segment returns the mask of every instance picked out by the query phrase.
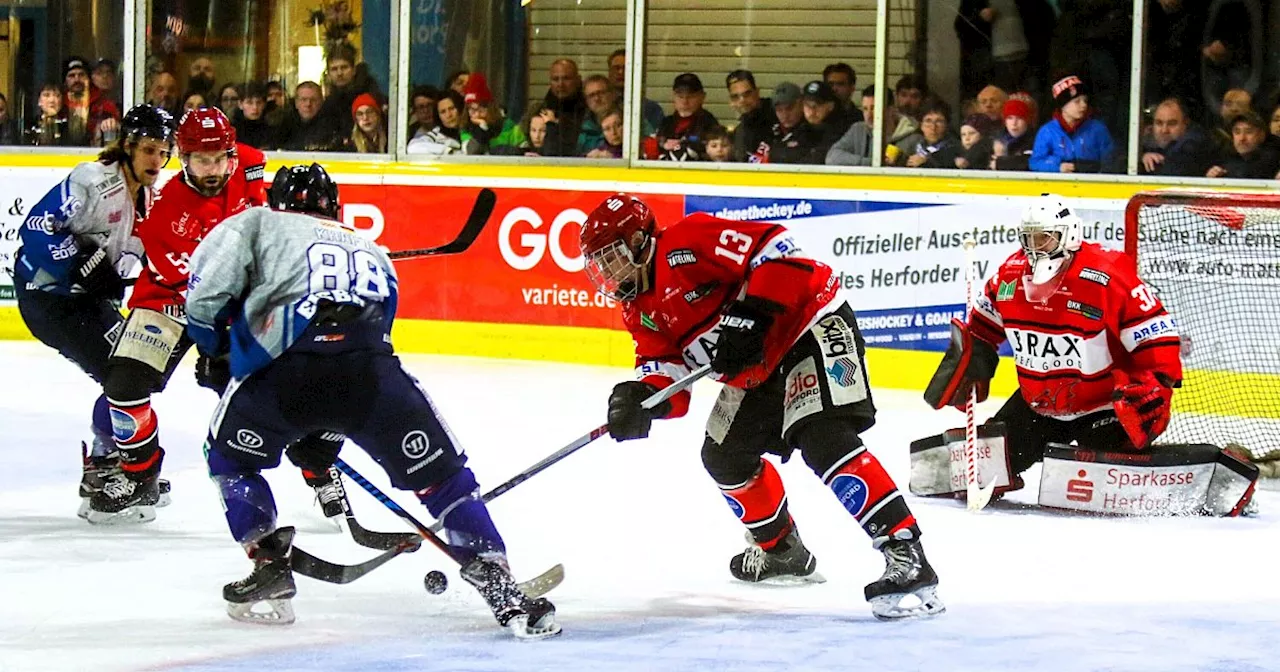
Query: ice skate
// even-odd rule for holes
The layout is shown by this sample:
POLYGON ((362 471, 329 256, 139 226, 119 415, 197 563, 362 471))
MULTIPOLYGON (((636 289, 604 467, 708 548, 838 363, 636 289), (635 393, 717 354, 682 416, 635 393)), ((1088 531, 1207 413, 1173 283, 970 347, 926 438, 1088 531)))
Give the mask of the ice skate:
POLYGON ((99 491, 90 496, 88 510, 85 517, 89 523, 97 525, 113 525, 150 522, 155 519, 155 509, 160 499, 159 476, 148 476, 136 481, 129 478, 122 472, 116 472, 109 476, 99 491))
POLYGON ((345 510, 343 500, 345 493, 341 483, 340 476, 335 468, 330 468, 328 475, 330 479, 322 483, 313 485, 316 499, 325 517, 329 519, 334 519, 343 515, 345 510))
MULTIPOLYGON (((94 456, 86 443, 82 442, 82 479, 79 486, 80 505, 77 514, 80 519, 87 519, 90 509, 90 500, 96 493, 100 492, 107 481, 112 475, 121 473, 119 454, 113 451, 105 455, 94 456)), ((169 480, 161 478, 158 482, 159 495, 154 507, 161 508, 171 503, 169 480)))
POLYGON ((918 540, 891 538, 880 543, 879 550, 884 554, 886 565, 884 573, 879 579, 865 587, 865 596, 876 618, 883 620, 896 620, 932 616, 945 613, 945 606, 936 594, 938 578, 928 561, 918 540), (920 604, 902 604, 914 597, 920 604))
POLYGON ((227 603, 227 613, 234 620, 249 623, 269 625, 284 625, 293 623, 296 618, 290 600, 297 592, 290 564, 290 556, 295 528, 283 526, 262 539, 249 553, 256 566, 247 578, 224 585, 223 596, 227 603))
POLYGON ((733 557, 730 562, 730 570, 733 576, 742 581, 753 583, 766 583, 774 585, 793 585, 809 583, 823 583, 826 579, 816 571, 816 559, 802 543, 794 527, 784 539, 767 552, 755 543, 753 537, 747 532, 747 540, 752 544, 743 552, 733 557))
POLYGON ((463 566, 460 573, 465 580, 474 586, 490 607, 497 621, 502 627, 510 629, 515 637, 522 640, 537 640, 557 635, 562 631, 555 618, 555 606, 544 597, 529 599, 519 588, 512 576, 503 557, 491 558, 479 556, 463 566))

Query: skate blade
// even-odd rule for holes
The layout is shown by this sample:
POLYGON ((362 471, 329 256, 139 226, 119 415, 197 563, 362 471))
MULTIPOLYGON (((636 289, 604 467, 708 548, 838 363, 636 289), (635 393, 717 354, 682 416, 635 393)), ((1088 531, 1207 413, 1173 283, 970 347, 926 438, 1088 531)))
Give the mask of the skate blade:
POLYGON ((528 614, 522 614, 511 619, 506 626, 519 641, 533 641, 558 636, 561 632, 561 626, 551 617, 550 622, 541 626, 531 626, 528 622, 528 614))
POLYGON ((162 508, 171 505, 171 498, 170 493, 171 487, 169 481, 166 479, 159 479, 158 489, 159 491, 158 499, 155 505, 158 508, 162 508))
POLYGON ((889 621, 931 617, 945 613, 945 604, 936 596, 936 585, 921 588, 913 593, 891 593, 869 599, 873 614, 878 620, 889 621), (918 600, 920 604, 903 606, 902 602, 913 597, 918 600))
POLYGON ((79 508, 76 516, 83 520, 87 520, 90 509, 90 497, 81 497, 79 508))
POLYGON ((758 585, 766 585, 780 587, 792 587, 825 583, 826 579, 822 574, 815 571, 810 574, 802 576, 798 575, 783 575, 767 578, 755 583, 758 585))
POLYGON ((84 517, 89 524, 106 526, 140 524, 153 521, 155 517, 155 507, 151 505, 140 505, 126 508, 118 512, 102 512, 89 509, 84 517))
POLYGON ((235 621, 260 625, 288 625, 295 622, 296 618, 289 598, 282 599, 271 599, 248 603, 237 603, 227 602, 227 613, 235 621))

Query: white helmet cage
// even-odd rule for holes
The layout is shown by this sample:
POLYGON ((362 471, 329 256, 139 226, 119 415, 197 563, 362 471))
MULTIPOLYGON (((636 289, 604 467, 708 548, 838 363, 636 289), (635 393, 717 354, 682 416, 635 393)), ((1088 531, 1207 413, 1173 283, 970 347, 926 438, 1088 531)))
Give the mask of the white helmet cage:
POLYGON ((1072 209, 1057 195, 1043 194, 1025 209, 1019 228, 1019 241, 1032 270, 1031 283, 1042 284, 1054 279, 1069 261, 1071 254, 1080 249, 1082 238, 1082 222, 1072 209), (1046 250, 1043 237, 1037 234, 1050 234, 1057 242, 1046 250))

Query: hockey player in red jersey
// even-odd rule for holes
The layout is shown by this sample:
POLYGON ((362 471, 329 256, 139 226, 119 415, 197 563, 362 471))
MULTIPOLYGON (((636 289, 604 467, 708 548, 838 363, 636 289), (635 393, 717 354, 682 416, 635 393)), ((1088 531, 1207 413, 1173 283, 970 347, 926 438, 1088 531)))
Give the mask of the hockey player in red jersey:
POLYGON ((609 434, 618 441, 647 437, 653 419, 680 417, 688 411, 690 393, 684 390, 651 411, 642 407, 643 399, 706 363, 724 386, 707 426, 701 460, 746 529, 751 546, 730 560, 730 572, 741 581, 821 581, 814 558, 799 537, 778 472, 762 455, 767 452, 787 457, 796 449, 870 536, 887 561, 884 575, 864 591, 877 617, 891 619, 938 614, 945 610, 936 593, 937 577, 923 553, 918 526, 902 495, 876 458, 863 445, 859 435, 874 424, 875 410, 863 360, 864 344, 851 308, 837 297, 837 282, 829 267, 804 255, 783 226, 769 223, 728 221, 699 213, 660 229, 647 204, 632 195, 618 194, 603 200, 582 225, 581 246, 587 273, 597 290, 622 302, 624 322, 635 340, 637 379, 616 385, 608 401, 609 434), (901 604, 911 594, 921 599, 917 606, 901 604))
POLYGON ((1072 443, 1104 451, 1146 449, 1168 426, 1173 391, 1182 381, 1180 342, 1175 322, 1149 287, 1137 276, 1134 262, 1125 255, 1082 240, 1080 218, 1056 196, 1045 195, 1028 208, 1020 225, 1020 246, 987 281, 975 299, 970 322, 954 321, 951 347, 926 391, 926 400, 937 409, 950 404, 963 408, 974 385, 982 401, 999 360, 995 350, 1007 339, 1012 347, 1020 389, 991 420, 1003 423, 1011 476, 1017 476, 1041 459, 1046 443, 1072 443))
MULTIPOLYGON (((158 421, 150 406, 150 394, 161 390, 192 342, 183 335, 189 258, 201 240, 220 221, 247 208, 266 205, 264 182, 265 156, 260 150, 236 142, 235 130, 220 109, 202 108, 189 111, 179 123, 176 142, 184 170, 164 186, 152 209, 134 232, 143 242, 147 263, 130 299, 131 314, 113 351, 105 386, 123 474, 90 501, 88 520, 92 523, 144 522, 153 518, 157 482, 164 453, 159 444, 158 421)), ((341 446, 340 434, 319 433, 290 448, 289 456, 303 467, 304 476, 322 498, 327 515, 340 512, 338 495, 326 471, 341 446)), ((227 384, 216 364, 203 359, 196 364, 199 383, 220 392, 227 384)))

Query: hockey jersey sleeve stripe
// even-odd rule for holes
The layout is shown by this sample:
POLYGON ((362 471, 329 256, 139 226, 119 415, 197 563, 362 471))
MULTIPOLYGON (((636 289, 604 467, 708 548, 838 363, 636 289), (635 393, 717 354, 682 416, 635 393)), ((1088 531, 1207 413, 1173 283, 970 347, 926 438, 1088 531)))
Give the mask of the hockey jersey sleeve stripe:
POLYGON ((1141 345, 1148 342, 1170 338, 1177 340, 1178 336, 1176 320, 1170 315, 1163 313, 1155 315, 1134 323, 1130 326, 1122 326, 1120 336, 1121 341, 1127 351, 1134 352, 1141 345))

